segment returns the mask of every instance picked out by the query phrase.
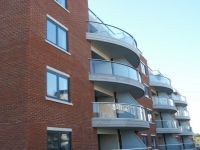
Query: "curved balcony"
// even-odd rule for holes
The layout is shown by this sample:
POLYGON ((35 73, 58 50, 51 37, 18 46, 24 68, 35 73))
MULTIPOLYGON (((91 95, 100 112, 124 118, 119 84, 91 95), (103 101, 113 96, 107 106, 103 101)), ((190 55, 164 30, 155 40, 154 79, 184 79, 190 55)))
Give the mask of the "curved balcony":
POLYGON ((144 87, 142 83, 141 84, 141 79, 139 74, 137 70, 129 66, 122 64, 114 62, 109 61, 97 60, 92 59, 91 61, 90 59, 90 71, 89 80, 94 81, 96 85, 98 85, 102 87, 111 91, 122 92, 130 92, 134 98, 139 98, 143 96, 144 94, 144 87))
POLYGON ((179 120, 190 120, 190 116, 188 111, 186 110, 178 110, 176 114, 175 115, 176 119, 179 120))
POLYGON ((156 120, 157 129, 156 127, 156 129, 157 133, 164 134, 170 134, 181 133, 181 130, 178 125, 178 122, 174 120, 156 120))
POLYGON ((183 106, 183 107, 187 106, 187 104, 186 97, 179 95, 172 94, 171 97, 174 101, 174 103, 178 106, 183 106))
POLYGON ((93 42, 94 45, 100 49, 111 58, 115 58, 120 56, 124 56, 134 67, 137 67, 139 65, 140 61, 140 53, 141 53, 137 48, 137 44, 134 38, 128 33, 123 30, 113 26, 100 22, 88 21, 88 31, 86 34, 86 39, 87 39, 93 42))
POLYGON ((93 114, 92 125, 93 127, 102 128, 119 128, 117 129, 124 128, 131 128, 139 130, 149 129, 149 122, 147 121, 146 112, 144 108, 143 107, 130 104, 117 103, 107 102, 94 102, 93 105, 93 114))
POLYGON ((155 110, 159 112, 176 112, 177 110, 174 103, 172 99, 167 98, 163 97, 155 97, 154 95, 153 100, 153 106, 154 110, 155 110))
POLYGON ((191 127, 189 126, 181 126, 181 135, 183 136, 187 136, 194 135, 194 134, 191 127))
POLYGON ((150 78, 150 85, 156 89, 157 91, 161 92, 165 92, 169 94, 171 94, 173 92, 173 88, 172 88, 170 79, 167 78, 161 75, 151 75, 149 76, 150 78))

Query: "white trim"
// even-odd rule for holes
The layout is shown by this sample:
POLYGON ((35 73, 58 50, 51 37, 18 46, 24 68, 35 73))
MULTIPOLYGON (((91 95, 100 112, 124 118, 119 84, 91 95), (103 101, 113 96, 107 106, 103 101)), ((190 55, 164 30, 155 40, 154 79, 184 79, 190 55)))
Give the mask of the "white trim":
POLYGON ((46 69, 50 70, 59 74, 67 77, 70 78, 70 75, 61 71, 58 70, 52 67, 48 66, 46 66, 46 69))
POLYGON ((70 128, 63 128, 51 127, 47 127, 47 130, 50 131, 63 131, 72 132, 72 129, 70 128))
POLYGON ((140 134, 143 136, 147 136, 147 134, 142 134, 144 133, 140 134))
POLYGON ((68 31, 69 31, 69 29, 61 23, 48 14, 46 15, 47 17, 48 18, 63 28, 68 31))
POLYGON ((151 134, 151 136, 157 136, 155 134, 151 134))
POLYGON ((71 55, 71 53, 70 53, 68 49, 68 51, 60 47, 46 39, 45 38, 45 42, 46 42, 51 45, 65 53, 69 55, 71 55))
POLYGON ((65 101, 63 101, 59 99, 53 98, 46 96, 45 99, 51 101, 59 103, 73 106, 73 103, 65 101))
MULTIPOLYGON (((64 7, 59 3, 55 0, 54 0, 59 6, 69 13, 71 12, 68 10, 68 9, 64 7)), ((67 3, 67 5, 68 5, 68 4, 67 3)))

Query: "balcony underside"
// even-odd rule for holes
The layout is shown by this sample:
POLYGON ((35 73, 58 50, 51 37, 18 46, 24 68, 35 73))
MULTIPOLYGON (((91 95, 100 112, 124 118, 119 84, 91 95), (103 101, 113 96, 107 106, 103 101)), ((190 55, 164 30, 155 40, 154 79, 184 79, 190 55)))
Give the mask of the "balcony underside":
POLYGON ((175 106, 167 106, 157 105, 153 105, 153 109, 158 112, 170 112, 174 113, 178 111, 177 110, 175 106))
POLYGON ((181 129, 177 128, 156 128, 156 132, 160 134, 180 134, 181 133, 181 129))
POLYGON ((185 107, 187 106, 187 102, 174 100, 174 104, 175 102, 176 106, 180 106, 185 107))
POLYGON ((192 132, 186 131, 181 131, 183 132, 179 135, 184 136, 193 136, 195 134, 191 131, 192 132))
POLYGON ((123 42, 114 38, 108 37, 104 37, 104 36, 93 33, 86 33, 86 39, 87 39, 93 42, 94 45, 100 49, 102 49, 100 50, 111 58, 118 58, 122 56, 126 58, 133 66, 133 67, 137 67, 139 65, 140 61, 140 55, 137 48, 133 46, 128 44, 128 43, 123 42))
POLYGON ((135 80, 123 77, 111 75, 105 75, 95 74, 91 74, 90 73, 89 78, 90 81, 94 81, 96 85, 111 91, 122 92, 130 92, 134 98, 139 98, 143 96, 144 94, 144 86, 139 82, 135 80))
POLYGON ((93 118, 92 121, 92 126, 98 128, 108 128, 121 129, 125 128, 126 129, 131 128, 129 129, 145 130, 149 128, 150 126, 149 127, 149 122, 147 121, 139 120, 128 118, 93 118))
POLYGON ((164 92, 169 94, 173 93, 173 89, 172 86, 165 84, 152 82, 151 81, 150 86, 154 87, 156 91, 160 92, 164 92))
POLYGON ((191 119, 190 116, 175 116, 177 120, 190 120, 191 119))

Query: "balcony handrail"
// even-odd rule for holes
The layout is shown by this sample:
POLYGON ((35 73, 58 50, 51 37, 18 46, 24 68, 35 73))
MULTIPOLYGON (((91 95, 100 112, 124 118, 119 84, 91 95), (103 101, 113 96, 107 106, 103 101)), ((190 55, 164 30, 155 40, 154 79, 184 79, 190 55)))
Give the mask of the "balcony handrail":
POLYGON ((186 97, 185 96, 172 94, 171 97, 174 101, 180 101, 187 102, 186 97))
POLYGON ((106 103, 102 102, 93 102, 93 112, 95 116, 95 118, 132 118, 136 120, 142 120, 147 121, 146 110, 145 108, 139 105, 129 104, 118 103, 110 102, 106 103), (124 116, 122 115, 121 117, 117 115, 121 114, 125 114, 123 113, 128 113, 124 116))
POLYGON ((124 64, 119 62, 107 60, 98 59, 88 58, 90 61, 96 61, 109 62, 111 63, 123 65, 131 68, 137 71, 137 73, 138 71, 139 73, 138 68, 135 68, 127 64, 124 64))
MULTIPOLYGON (((91 66, 90 70, 92 74, 93 72, 95 75, 95 65, 92 63, 99 62, 108 63, 112 65, 107 67, 112 67, 110 68, 111 72, 107 74, 110 74, 120 76, 125 77, 139 81, 141 84, 142 82, 141 77, 139 71, 137 69, 125 64, 120 63, 112 61, 97 59, 89 59, 90 63, 90 68, 91 66), (128 74, 124 75, 114 72, 116 71, 114 65, 119 65, 125 67, 122 69, 127 69, 127 73, 128 74), (134 71, 134 75, 132 76, 131 75, 130 73, 132 73, 129 71, 134 71), (134 77, 132 78, 130 77, 134 77)), ((105 73, 106 75, 106 72, 105 73)))
POLYGON ((155 122, 158 128, 173 128, 178 129, 179 127, 177 120, 155 120, 155 122), (165 124, 166 123, 168 124, 165 124))
POLYGON ((157 146, 168 146, 169 145, 169 146, 173 145, 171 146, 176 145, 184 145, 181 143, 177 143, 175 144, 162 144, 157 146))
POLYGON ((92 102, 92 104, 114 104, 127 105, 138 107, 145 109, 147 109, 141 105, 132 104, 124 103, 110 102, 92 102))
POLYGON ((154 96, 152 97, 153 99, 153 105, 157 105, 168 106, 175 106, 174 101, 170 98, 158 96, 154 96), (165 99, 167 103, 163 103, 165 104, 162 103, 158 103, 160 102, 165 99), (171 103, 170 104, 170 102, 171 102, 171 103))
POLYGON ((165 79, 167 79, 169 82, 170 87, 171 85, 171 79, 169 79, 169 78, 162 75, 156 75, 150 74, 149 76, 151 81, 151 77, 159 77, 165 79))
POLYGON ((189 111, 187 110, 181 110, 177 109, 177 111, 175 115, 178 116, 190 116, 189 113, 189 111))

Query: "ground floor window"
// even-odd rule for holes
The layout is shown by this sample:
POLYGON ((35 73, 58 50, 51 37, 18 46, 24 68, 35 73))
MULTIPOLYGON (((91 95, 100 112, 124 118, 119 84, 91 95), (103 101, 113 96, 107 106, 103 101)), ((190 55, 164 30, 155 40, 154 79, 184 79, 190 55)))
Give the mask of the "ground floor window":
POLYGON ((48 130, 47 133, 47 144, 48 150, 71 150, 71 131, 61 131, 57 130, 59 131, 53 130, 55 131, 51 130, 48 130))

